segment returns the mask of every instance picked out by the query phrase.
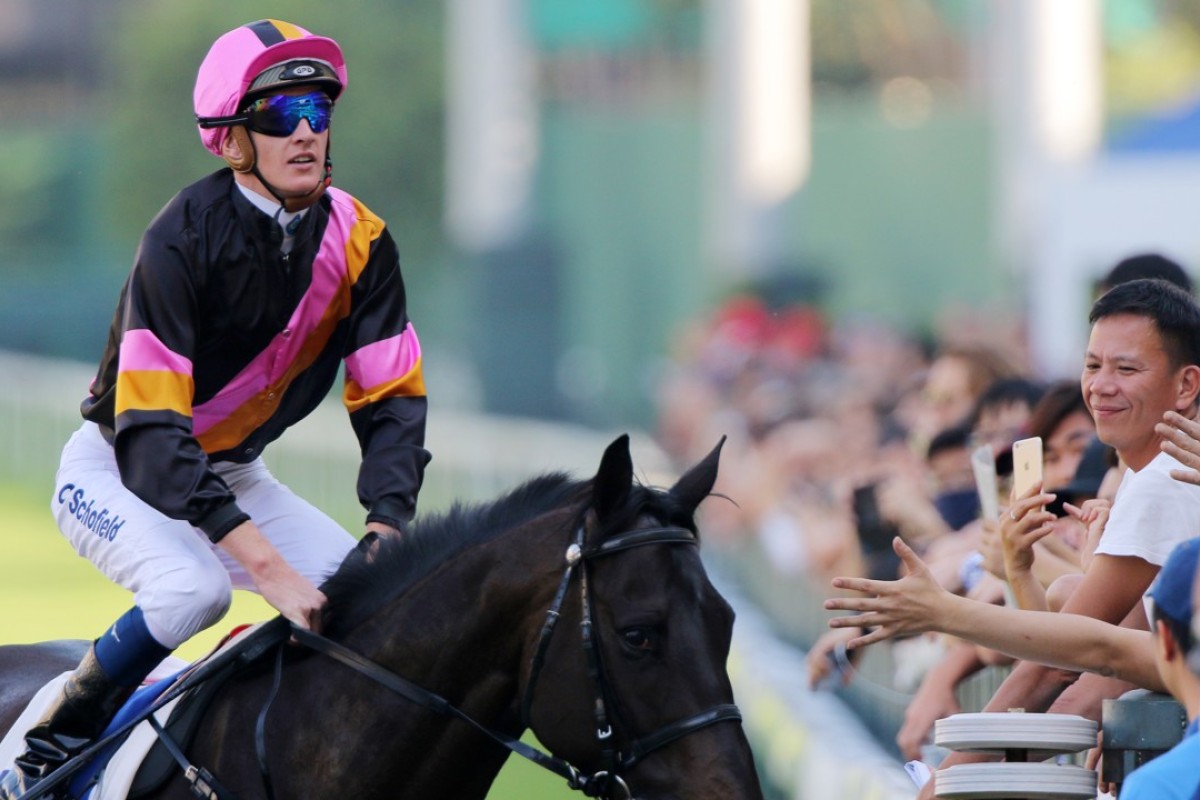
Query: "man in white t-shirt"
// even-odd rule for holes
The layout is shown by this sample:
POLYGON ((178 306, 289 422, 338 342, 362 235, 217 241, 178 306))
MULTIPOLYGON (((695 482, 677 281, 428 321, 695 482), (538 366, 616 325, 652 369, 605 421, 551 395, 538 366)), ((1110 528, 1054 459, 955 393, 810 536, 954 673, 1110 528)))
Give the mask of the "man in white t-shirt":
MULTIPOLYGON (((1089 317, 1092 327, 1080 383, 1099 438, 1115 449, 1128 470, 1115 499, 1094 557, 1060 610, 1127 626, 1149 629, 1140 603, 1142 597, 1176 543, 1200 535, 1200 487, 1173 479, 1169 471, 1185 466, 1159 449, 1163 439, 1154 427, 1170 411, 1195 419, 1200 388, 1200 307, 1188 293, 1162 280, 1138 280, 1116 286, 1096 301, 1089 317)), ((1024 710, 1075 713, 1098 718, 1102 699, 1118 695, 1129 686, 1101 676, 1075 673, 1024 661, 1017 665, 986 707, 986 711, 1024 710)), ((953 753, 941 766, 985 759, 980 756, 953 753)), ((932 782, 921 796, 932 797, 932 782)))
POLYGON ((1136 471, 1127 467, 1095 553, 1099 554, 1136 557, 1157 565, 1164 563, 1166 556, 1178 542, 1200 534, 1200 487, 1183 485, 1171 476, 1171 471, 1185 468, 1183 464, 1167 453, 1160 452, 1142 469, 1136 471))
POLYGON ((1183 464, 1160 449, 1163 440, 1156 428, 1166 412, 1174 411, 1190 418, 1195 416, 1200 357, 1200 310, 1191 295, 1163 281, 1143 280, 1119 285, 1096 301, 1090 316, 1093 325, 1082 378, 1083 391, 1100 439, 1116 449, 1127 469, 1096 550, 1096 555, 1139 559, 1160 568, 1177 542, 1200 534, 1200 487, 1174 480, 1170 471, 1186 469, 1183 464))

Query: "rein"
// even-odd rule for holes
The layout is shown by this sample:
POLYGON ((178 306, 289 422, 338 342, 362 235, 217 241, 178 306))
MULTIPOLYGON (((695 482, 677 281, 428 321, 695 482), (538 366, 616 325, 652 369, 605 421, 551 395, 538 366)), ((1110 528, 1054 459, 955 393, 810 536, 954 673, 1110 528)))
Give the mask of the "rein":
POLYGON ((507 734, 486 727, 441 696, 422 687, 348 648, 321 635, 305 629, 293 627, 293 635, 298 642, 351 668, 368 678, 410 701, 440 715, 451 716, 469 724, 489 738, 513 752, 563 777, 574 788, 580 788, 587 783, 575 768, 565 761, 536 749, 507 734))
MULTIPOLYGON (((457 718, 514 753, 564 778, 569 787, 587 796, 612 800, 631 800, 631 794, 621 775, 653 752, 682 737, 720 722, 742 720, 736 704, 721 704, 669 724, 647 736, 633 741, 624 753, 612 747, 612 730, 605 701, 612 693, 603 677, 591 615, 591 594, 587 578, 587 565, 589 561, 646 545, 695 545, 697 541, 693 532, 677 527, 635 529, 609 538, 594 548, 583 549, 584 528, 582 524, 565 554, 566 568, 541 631, 522 705, 522 723, 528 728, 533 693, 573 575, 579 569, 582 610, 581 631, 590 676, 595 687, 596 736, 606 768, 588 777, 567 761, 535 748, 507 734, 488 728, 443 698, 350 649, 319 634, 293 626, 292 633, 296 641, 347 666, 406 699, 440 715, 457 718)), ((271 785, 264 758, 265 742, 259 737, 260 767, 267 788, 271 785)))
POLYGON ((580 625, 583 646, 587 660, 587 669, 595 690, 594 704, 596 723, 595 737, 600 748, 604 769, 589 778, 593 785, 586 787, 571 785, 589 796, 627 800, 632 796, 620 774, 631 769, 649 754, 684 736, 723 721, 742 721, 739 709, 734 704, 720 704, 700 713, 670 723, 651 734, 633 741, 624 754, 613 747, 613 733, 606 700, 611 698, 612 691, 604 677, 591 613, 592 599, 587 565, 594 560, 646 545, 697 545, 697 538, 692 531, 679 527, 658 527, 637 529, 609 537, 594 547, 584 549, 585 524, 581 524, 565 554, 566 567, 543 627, 531 666, 530 675, 522 702, 522 723, 531 728, 530 715, 534 693, 571 579, 578 568, 580 579, 581 620, 580 625))
MULTIPOLYGON (((514 753, 565 779, 569 787, 589 797, 611 800, 632 800, 632 795, 621 775, 648 755, 685 736, 720 722, 742 720, 736 704, 719 704, 697 714, 674 721, 648 735, 631 742, 623 752, 613 747, 613 733, 605 702, 613 694, 603 675, 591 613, 591 598, 587 566, 590 561, 647 545, 697 545, 695 534, 685 528, 671 527, 637 529, 610 537, 598 546, 583 549, 585 528, 581 525, 565 554, 566 568, 541 631, 522 704, 522 723, 528 728, 533 695, 573 574, 580 572, 581 632, 590 677, 595 687, 596 734, 605 769, 587 776, 569 762, 535 748, 503 732, 492 730, 443 698, 342 645, 312 631, 292 626, 290 632, 296 641, 347 666, 410 701, 440 715, 457 718, 514 753)), ((110 745, 122 739, 148 717, 173 758, 180 764, 195 796, 209 800, 230 800, 234 796, 205 769, 193 766, 152 714, 193 686, 251 662, 275 647, 279 647, 274 667, 274 683, 257 721, 255 732, 256 753, 267 797, 275 797, 266 757, 265 721, 282 677, 282 653, 288 637, 288 623, 281 616, 265 627, 257 641, 242 651, 228 655, 220 653, 197 666, 136 717, 94 743, 31 790, 28 799, 46 797, 110 745)))
POLYGON ((218 652, 209 658, 194 665, 156 700, 140 713, 92 743, 66 763, 61 766, 23 795, 22 800, 52 797, 54 791, 66 785, 71 778, 107 749, 118 746, 141 722, 149 720, 173 757, 180 765, 190 789, 195 796, 209 800, 233 797, 215 779, 208 770, 188 763, 187 759, 157 722, 154 714, 197 685, 206 681, 223 678, 266 653, 274 645, 286 641, 286 621, 279 617, 263 626, 258 635, 242 650, 231 653, 218 652))

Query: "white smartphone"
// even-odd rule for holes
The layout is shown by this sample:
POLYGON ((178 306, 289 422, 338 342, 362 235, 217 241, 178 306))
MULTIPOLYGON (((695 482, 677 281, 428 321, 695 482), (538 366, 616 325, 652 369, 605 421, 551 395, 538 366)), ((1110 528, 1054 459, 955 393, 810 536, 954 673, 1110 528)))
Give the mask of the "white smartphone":
POLYGON ((1031 486, 1042 481, 1043 469, 1042 441, 1040 437, 1032 437, 1016 441, 1012 446, 1013 462, 1013 497, 1018 498, 1027 493, 1031 486))
POLYGON ((994 452, 990 444, 984 444, 973 451, 971 458, 972 467, 977 491, 980 503, 981 517, 994 522, 999 518, 999 495, 994 452))

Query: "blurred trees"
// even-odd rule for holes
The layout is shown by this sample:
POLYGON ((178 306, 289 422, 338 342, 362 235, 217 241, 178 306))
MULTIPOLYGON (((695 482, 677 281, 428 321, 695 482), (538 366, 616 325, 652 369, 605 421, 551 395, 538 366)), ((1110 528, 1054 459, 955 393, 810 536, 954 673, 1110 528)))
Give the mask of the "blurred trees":
MULTIPOLYGON (((724 286, 696 269, 703 262, 706 0, 523 0, 538 63, 541 142, 535 188, 540 230, 561 260, 551 271, 561 304, 532 303, 510 284, 521 314, 487 316, 505 279, 449 247, 443 234, 445 9, 441 0, 296 0, 286 5, 256 0, 181 3, 164 0, 0 0, 0 127, 6 139, 7 171, 0 188, 0 242, 6 283, 0 293, 0 346, 94 360, 141 230, 174 192, 223 164, 200 146, 190 105, 195 71, 215 36, 271 13, 337 39, 347 53, 351 83, 338 108, 332 139, 336 183, 360 197, 389 223, 399 247, 425 342, 454 354, 477 373, 482 341, 520 340, 511 318, 533 314, 556 338, 541 338, 576 354, 553 367, 554 379, 578 374, 649 375, 664 334, 724 286), (613 307, 629 318, 614 325, 613 307)), ((986 69, 989 11, 1011 0, 811 0, 814 164, 808 185, 787 209, 788 244, 798 264, 822 264, 832 314, 865 309, 921 322, 949 298, 1009 298, 1008 277, 990 269, 991 132, 986 69)), ((1194 0, 1105 0, 1107 102, 1112 123, 1162 112, 1190 99, 1200 84, 1200 5, 1194 0)), ((577 383, 573 410, 590 419, 633 417, 615 398, 644 394, 640 380, 611 379, 606 386, 577 383)), ((515 372, 491 365, 510 382, 515 372)))

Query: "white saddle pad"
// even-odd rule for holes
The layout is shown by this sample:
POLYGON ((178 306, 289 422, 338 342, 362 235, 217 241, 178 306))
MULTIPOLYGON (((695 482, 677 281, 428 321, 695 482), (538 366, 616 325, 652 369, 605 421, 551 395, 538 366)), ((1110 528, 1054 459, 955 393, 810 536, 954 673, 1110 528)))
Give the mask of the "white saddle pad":
MULTIPOLYGON (((98 784, 87 794, 87 800, 124 800, 127 796, 138 768, 157 738, 157 734, 148 722, 144 721, 133 729, 127 739, 113 755, 105 769, 98 784)), ((34 696, 22 714, 0 742, 0 774, 12 768, 15 760, 25 749, 24 734, 37 723, 46 709, 57 697, 62 685, 70 675, 69 670, 51 680, 34 696)), ((169 656, 146 679, 146 684, 170 677, 188 666, 188 662, 169 656)), ((164 725, 178 700, 177 698, 155 713, 155 717, 164 725)))
MULTIPOLYGON (((147 721, 143 721, 133 729, 127 739, 112 756, 98 783, 82 800, 125 800, 139 767, 157 738, 157 734, 147 721)), ((62 685, 71 673, 66 672, 47 683, 32 699, 22 714, 0 742, 0 775, 13 768, 15 760, 25 749, 24 734, 41 719, 45 710, 57 697, 62 685)), ((169 655, 144 680, 143 685, 152 684, 175 675, 189 667, 189 662, 169 655)), ((261 627, 261 623, 237 628, 201 661, 240 642, 261 627)), ((158 709, 154 716, 164 727, 179 698, 158 709)))

